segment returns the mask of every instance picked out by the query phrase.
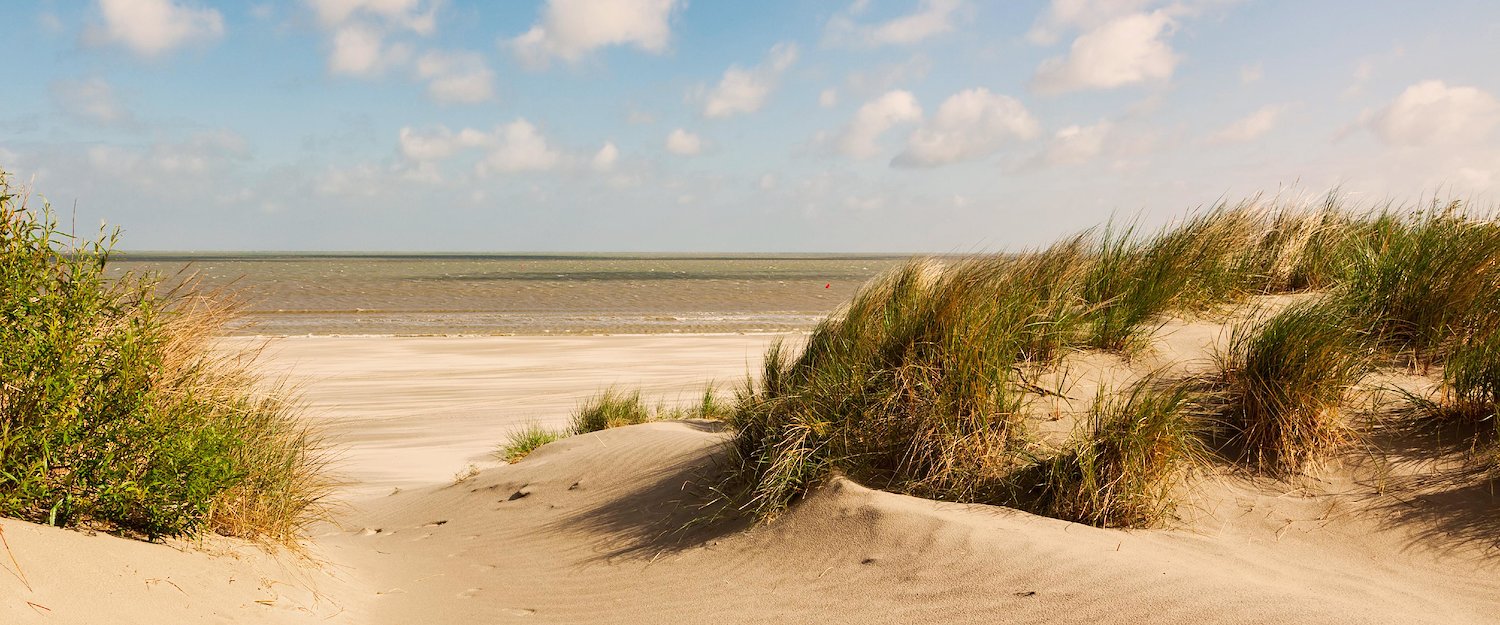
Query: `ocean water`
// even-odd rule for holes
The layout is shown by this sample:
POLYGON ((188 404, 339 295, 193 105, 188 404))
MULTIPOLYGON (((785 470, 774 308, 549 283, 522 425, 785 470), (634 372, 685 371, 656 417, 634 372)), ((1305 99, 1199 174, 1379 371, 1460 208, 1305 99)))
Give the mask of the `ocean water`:
POLYGON ((128 253, 114 257, 108 268, 112 274, 152 272, 172 282, 192 277, 203 287, 228 289, 245 303, 246 314, 230 328, 236 334, 266 335, 349 334, 387 335, 668 333, 673 332, 781 332, 807 329, 849 298, 863 282, 903 260, 895 256, 793 255, 368 255, 241 253, 230 254, 128 253))

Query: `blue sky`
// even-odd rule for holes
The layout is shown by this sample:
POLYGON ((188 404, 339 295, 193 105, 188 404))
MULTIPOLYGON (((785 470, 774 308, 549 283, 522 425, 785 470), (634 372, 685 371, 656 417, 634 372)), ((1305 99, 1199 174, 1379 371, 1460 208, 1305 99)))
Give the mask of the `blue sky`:
POLYGON ((460 0, 300 0, 260 3, 212 3, 199 0, 102 0, 0 4, 7 79, 0 93, 0 167, 34 187, 77 223, 120 226, 126 249, 191 250, 591 251, 814 251, 963 252, 1031 247, 1121 214, 1159 224, 1203 204, 1260 193, 1313 198, 1336 186, 1360 202, 1417 201, 1437 194, 1493 204, 1500 177, 1500 4, 1475 0, 1436 3, 1179 0, 720 2, 665 0, 545 0, 541 2, 464 2, 460 0))

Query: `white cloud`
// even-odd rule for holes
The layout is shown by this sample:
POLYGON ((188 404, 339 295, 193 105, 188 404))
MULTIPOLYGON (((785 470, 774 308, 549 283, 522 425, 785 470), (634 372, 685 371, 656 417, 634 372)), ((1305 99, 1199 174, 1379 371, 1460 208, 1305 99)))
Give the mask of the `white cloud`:
POLYGON ((722 118, 741 113, 750 113, 759 110, 781 76, 797 59, 798 49, 794 43, 779 43, 772 47, 766 60, 758 67, 748 70, 732 66, 725 73, 717 86, 703 95, 703 116, 711 118, 722 118))
POLYGON ((912 93, 902 90, 894 90, 862 105, 836 139, 837 149, 844 154, 856 158, 872 158, 881 152, 877 140, 889 129, 899 124, 918 122, 922 119, 922 109, 912 93))
POLYGON ((336 28, 349 22, 364 18, 378 21, 390 27, 409 30, 420 35, 431 35, 435 30, 438 1, 428 2, 421 0, 306 0, 326 28, 336 28))
POLYGON ((1106 119, 1090 126, 1071 125, 1058 130, 1054 135, 1052 142, 1042 156, 1042 160, 1047 164, 1056 166, 1079 165, 1093 160, 1103 153, 1105 146, 1113 131, 1113 124, 1106 119))
POLYGON ((632 45, 647 52, 660 53, 666 50, 670 40, 670 20, 674 10, 682 4, 677 0, 548 0, 540 21, 525 33, 508 42, 522 63, 534 69, 544 68, 552 57, 575 63, 596 48, 612 45, 632 45))
POLYGON ((667 150, 674 154, 687 156, 699 154, 703 146, 702 138, 697 135, 680 128, 674 130, 668 135, 665 145, 667 150))
POLYGON ((91 123, 103 125, 125 125, 133 122, 133 116, 119 101, 111 85, 102 78, 96 78, 74 81, 54 81, 50 87, 50 93, 56 106, 69 116, 91 123))
POLYGON ((1273 129, 1276 125, 1285 107, 1277 105, 1269 105, 1259 109, 1247 116, 1231 123, 1210 137, 1210 143, 1234 143, 1252 141, 1261 137, 1273 129))
POLYGON ((495 145, 477 168, 478 173, 484 175, 492 172, 509 173, 528 171, 541 171, 553 169, 562 162, 562 154, 552 147, 534 125, 523 119, 518 119, 498 129, 495 135, 495 145))
POLYGON ((1448 87, 1443 81, 1427 80, 1413 85, 1404 90, 1392 103, 1369 120, 1370 129, 1386 143, 1394 145, 1432 145, 1484 142, 1500 121, 1500 104, 1495 97, 1475 87, 1463 86, 1448 87))
POLYGON ((907 45, 917 43, 932 37, 952 31, 954 14, 964 5, 960 0, 922 0, 914 12, 882 22, 870 24, 859 23, 854 19, 865 10, 868 1, 858 0, 849 8, 830 19, 825 30, 825 42, 836 45, 849 45, 858 46, 907 45))
POLYGON ((1240 79, 1242 84, 1251 84, 1260 81, 1263 77, 1263 66, 1259 63, 1251 65, 1245 65, 1240 68, 1240 79))
POLYGON ((1178 61, 1177 55, 1163 39, 1172 29, 1174 22, 1164 10, 1151 13, 1138 13, 1114 19, 1078 37, 1072 44, 1068 56, 1048 59, 1039 66, 1032 82, 1033 87, 1042 93, 1057 93, 1085 89, 1108 89, 1136 83, 1170 78, 1178 61))
POLYGON ((918 53, 904 61, 879 65, 867 70, 852 71, 846 77, 845 82, 850 92, 864 96, 872 96, 897 88, 905 88, 911 83, 925 79, 932 69, 932 60, 924 54, 918 53))
POLYGON ((422 162, 444 160, 465 149, 480 148, 493 145, 494 139, 490 133, 466 127, 457 133, 441 126, 434 130, 423 132, 405 126, 399 131, 398 147, 402 155, 409 160, 422 162))
POLYGON ((606 142, 595 154, 592 159, 592 164, 595 169, 601 171, 607 171, 613 168, 618 159, 619 151, 613 142, 606 142))
POLYGON ((932 117, 911 135, 905 150, 892 161, 894 165, 906 167, 931 167, 986 157, 996 152, 1007 142, 1014 139, 1028 140, 1039 133, 1039 124, 1020 102, 1009 96, 994 94, 983 88, 960 91, 946 99, 932 117))
POLYGON ((758 182, 759 189, 764 190, 772 190, 777 186, 778 180, 775 174, 767 173, 761 176, 758 182))
POLYGON ((111 43, 122 45, 143 57, 156 57, 185 44, 209 42, 220 38, 224 31, 224 19, 216 9, 191 6, 170 0, 99 0, 98 4, 104 20, 103 28, 92 30, 84 36, 87 42, 96 44, 111 43))
POLYGON ((333 48, 328 61, 329 71, 333 73, 368 77, 378 75, 389 67, 407 62, 410 55, 410 47, 400 44, 386 46, 382 32, 373 27, 361 24, 352 24, 339 28, 335 33, 332 42, 333 48))
POLYGON ((1074 29, 1091 29, 1113 19, 1140 11, 1153 2, 1153 0, 1052 0, 1047 11, 1039 17, 1027 34, 1027 39, 1034 44, 1049 45, 1055 44, 1062 34, 1074 29))
POLYGON ((820 92, 818 101, 821 108, 831 108, 837 105, 838 101, 838 91, 834 88, 825 88, 820 92))
POLYGON ((446 103, 474 104, 494 99, 494 74, 485 63, 481 55, 474 53, 458 53, 428 52, 417 61, 416 70, 418 77, 428 81, 428 93, 436 101, 446 103))
POLYGON ((131 148, 101 144, 91 146, 84 152, 89 163, 97 172, 120 177, 142 177, 146 181, 156 183, 180 180, 182 176, 199 176, 211 173, 220 173, 249 156, 248 142, 241 136, 229 130, 198 132, 180 142, 157 142, 143 149, 131 148))

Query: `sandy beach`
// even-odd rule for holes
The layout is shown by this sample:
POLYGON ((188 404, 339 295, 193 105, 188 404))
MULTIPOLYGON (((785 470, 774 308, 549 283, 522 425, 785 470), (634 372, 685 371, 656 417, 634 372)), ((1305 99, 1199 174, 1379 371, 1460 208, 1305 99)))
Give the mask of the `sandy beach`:
MULTIPOLYGON (((326 337, 274 339, 265 350, 266 371, 299 385, 311 414, 344 450, 339 468, 347 481, 333 519, 314 528, 303 556, 268 555, 254 546, 223 538, 166 546, 4 520, 10 554, 0 562, 6 623, 92 623, 109 613, 111 622, 342 623, 477 623, 828 622, 835 623, 988 622, 1195 623, 1489 623, 1500 608, 1492 542, 1432 512, 1431 505, 1380 496, 1356 469, 1285 483, 1225 475, 1200 481, 1179 520, 1163 530, 1107 530, 984 505, 957 505, 883 493, 837 478, 769 527, 748 528, 742 522, 675 533, 691 516, 684 493, 718 453, 725 434, 712 422, 662 422, 581 435, 546 446, 516 465, 503 465, 488 455, 509 428, 524 422, 559 423, 577 402, 603 385, 638 385, 653 399, 693 398, 707 378, 727 382, 741 377, 773 337, 762 335, 434 338, 326 337)), ((1199 363, 1221 333, 1214 323, 1178 323, 1163 329, 1154 360, 1199 363)), ((1089 356, 1074 363, 1076 397, 1093 385, 1141 370, 1110 357, 1089 356)), ((1477 492, 1463 506, 1488 506, 1477 492)))

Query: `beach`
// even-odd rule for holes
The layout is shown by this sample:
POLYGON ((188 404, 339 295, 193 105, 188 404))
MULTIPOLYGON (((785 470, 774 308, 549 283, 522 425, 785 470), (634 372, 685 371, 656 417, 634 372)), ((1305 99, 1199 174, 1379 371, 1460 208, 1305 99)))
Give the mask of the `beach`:
MULTIPOLYGON (((721 425, 699 421, 654 423, 577 436, 544 447, 516 465, 505 465, 488 456, 508 429, 526 421, 559 424, 577 403, 604 385, 637 385, 654 401, 692 400, 709 378, 727 383, 744 376, 773 335, 728 335, 559 337, 302 337, 270 339, 263 352, 265 371, 301 387, 308 414, 340 449, 341 488, 330 520, 313 527, 302 555, 269 554, 252 545, 220 537, 165 546, 6 521, 3 525, 13 561, 0 561, 11 597, 0 610, 9 623, 88 623, 108 612, 111 622, 346 623, 546 622, 551 623, 756 622, 905 623, 910 622, 1301 623, 1488 623, 1500 607, 1489 544, 1444 528, 1439 517, 1401 514, 1353 473, 1337 473, 1291 483, 1272 483, 1225 475, 1202 483, 1181 521, 1166 529, 1127 531, 1095 528, 991 506, 950 504, 882 492, 835 478, 771 526, 751 528, 743 522, 679 531, 691 518, 692 483, 723 453, 721 425)), ((1158 359, 1196 362, 1221 338, 1217 324, 1178 323, 1162 329, 1158 359)), ((1093 356, 1073 364, 1084 386, 1139 369, 1093 356)))
MULTIPOLYGON (((18 624, 91 624, 108 613, 111 622, 227 622, 233 624, 548 622, 555 624, 653 624, 663 622, 1058 622, 1121 624, 1241 624, 1247 622, 1358 624, 1488 624, 1500 610, 1500 582, 1495 582, 1490 493, 1432 480, 1441 457, 1386 455, 1281 482, 1222 468, 1196 477, 1172 520, 1158 529, 1102 529, 1000 507, 912 498, 833 476, 768 526, 740 517, 700 526, 700 504, 726 456, 727 431, 716 421, 663 421, 570 436, 507 466, 495 453, 508 434, 524 426, 562 427, 584 401, 606 389, 639 390, 648 406, 692 405, 711 384, 725 398, 759 375, 761 355, 777 340, 798 349, 811 327, 778 333, 630 333, 634 326, 616 319, 611 333, 508 336, 344 336, 344 320, 294 336, 232 336, 216 342, 221 354, 254 354, 266 388, 296 389, 303 413, 335 454, 326 518, 312 525, 297 551, 214 536, 162 544, 6 521, 2 621, 18 624)), ((1062 441, 1097 393, 1167 371, 1180 376, 1203 375, 1226 343, 1229 322, 1187 317, 1166 320, 1134 356, 1077 351, 1037 383, 1063 392, 1032 407, 1039 435, 1062 441)), ((1308 297, 1288 295, 1259 299, 1259 309, 1282 310, 1308 297)), ((1419 389, 1429 378, 1387 375, 1390 382, 1419 389)))

